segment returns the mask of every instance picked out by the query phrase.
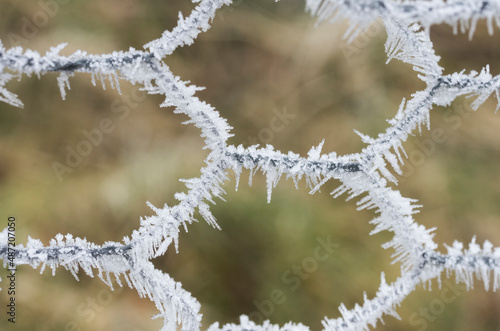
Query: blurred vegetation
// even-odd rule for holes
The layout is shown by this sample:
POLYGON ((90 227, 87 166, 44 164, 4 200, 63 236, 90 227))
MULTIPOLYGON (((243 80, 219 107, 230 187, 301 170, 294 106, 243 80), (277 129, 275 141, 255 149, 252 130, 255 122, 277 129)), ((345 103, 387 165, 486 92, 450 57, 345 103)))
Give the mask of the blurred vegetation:
MULTIPOLYGON (((24 77, 7 85, 26 104, 22 110, 0 103, 0 219, 15 215, 18 221, 17 242, 25 243, 28 235, 42 240, 45 244, 59 232, 87 238, 92 242, 119 241, 138 227, 139 216, 152 214, 145 202, 159 206, 176 203, 172 194, 185 189, 178 179, 198 176, 206 154, 196 128, 180 124, 186 119, 158 106, 162 100, 157 96, 144 96, 126 82, 121 85, 124 96, 137 96, 129 103, 114 90, 91 86, 89 75, 75 75, 66 101, 61 101, 54 74, 39 79, 24 77), (81 130, 94 130, 105 117, 111 120, 114 128, 71 173, 65 173, 61 183, 52 168, 53 162, 64 163, 68 151, 86 138, 81 130), (126 107, 117 113, 115 106, 126 107)), ((194 45, 180 49, 166 59, 174 73, 198 86, 208 87, 197 95, 216 107, 234 128, 233 144, 269 143, 283 151, 291 150, 303 155, 325 138, 324 152, 353 153, 364 147, 352 129, 374 136, 386 127, 386 119, 394 116, 401 101, 423 87, 410 66, 396 62, 385 64, 383 29, 375 24, 369 37, 357 40, 350 49, 341 38, 346 26, 316 25, 304 11, 303 1, 238 1, 216 14, 212 29, 200 36, 194 45), (277 111, 296 115, 280 132, 264 135, 277 111)), ((310 196, 303 181, 297 191, 291 182, 282 181, 267 204, 264 178, 257 174, 250 188, 245 173, 236 192, 233 179, 226 185, 227 195, 212 208, 223 231, 213 229, 203 222, 193 225, 181 236, 179 254, 171 250, 153 263, 170 274, 201 302, 205 327, 214 322, 236 322, 240 314, 251 314, 278 289, 286 298, 282 304, 276 304, 269 318, 273 323, 301 322, 318 331, 324 316, 337 318, 341 301, 349 308, 362 300, 363 290, 372 298, 380 282, 381 270, 391 282, 399 275, 399 266, 390 264, 392 254, 379 246, 391 238, 390 232, 370 236, 372 212, 356 212, 354 202, 331 198, 328 193, 339 183, 329 182, 321 193, 310 196), (320 237, 339 244, 332 254, 297 283, 284 282, 283 275, 312 258, 320 237)), ((500 121, 493 115, 494 104, 491 100, 476 113, 469 111, 470 100, 460 100, 447 109, 436 107, 432 112, 431 130, 411 138, 405 146, 410 159, 398 186, 404 196, 418 199, 423 206, 416 220, 428 227, 437 227, 436 241, 449 244, 456 238, 467 243, 475 233, 480 243, 487 239, 500 246, 500 180, 495 171, 500 160, 500 121), (437 129, 446 136, 443 143, 430 142, 437 129)), ((3 314, 0 320, 0 330, 156 330, 162 322, 148 318, 157 313, 153 304, 128 288, 113 293, 100 281, 81 275, 80 283, 60 267, 55 277, 26 266, 18 268, 17 322, 14 328, 3 314)), ((176 24, 179 9, 187 16, 194 5, 187 1, 130 0, 90 1, 73 0, 63 5, 21 46, 43 52, 60 43, 69 42, 64 55, 81 48, 93 54, 134 47, 139 48, 176 24)), ((442 304, 443 291, 434 283, 431 291, 419 289, 408 297, 398 311, 403 321, 386 316, 376 330, 498 330, 500 326, 500 299, 497 293, 485 292, 481 283, 474 291, 466 292, 458 285, 446 285, 456 296, 450 303, 442 304), (426 319, 423 310, 431 311, 426 319)), ((447 73, 462 69, 478 70, 488 62, 494 75, 499 73, 499 46, 481 24, 471 42, 464 35, 453 36, 451 28, 438 26, 430 32, 447 73)), ((23 27, 43 10, 38 1, 0 0, 0 38, 6 47, 12 47, 12 33, 22 35, 23 27)), ((2 289, 0 301, 3 306, 9 297, 2 289)))

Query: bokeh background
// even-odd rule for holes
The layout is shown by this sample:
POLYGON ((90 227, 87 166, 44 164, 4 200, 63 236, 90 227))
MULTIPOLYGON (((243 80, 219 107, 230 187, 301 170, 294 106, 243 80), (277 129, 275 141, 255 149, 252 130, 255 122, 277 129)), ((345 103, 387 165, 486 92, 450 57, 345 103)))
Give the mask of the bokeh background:
MULTIPOLYGON (((138 227, 139 217, 152 214, 145 201, 158 206, 175 203, 173 193, 185 190, 180 178, 197 177, 206 155, 197 128, 180 124, 187 119, 158 106, 162 100, 159 96, 146 96, 131 84, 121 83, 122 97, 108 85, 106 90, 92 86, 89 75, 77 74, 72 80, 66 102, 61 100, 54 73, 41 78, 27 77, 8 83, 8 89, 18 94, 26 106, 22 110, 0 103, 0 221, 14 214, 17 219, 17 242, 25 243, 29 235, 46 243, 58 233, 70 233, 97 243, 117 241, 138 227), (64 173, 60 181, 53 168, 54 162, 65 163, 68 151, 86 139, 82 132, 96 129, 104 118, 112 121, 114 127, 71 172, 64 173)), ((378 22, 348 46, 341 38, 346 28, 345 24, 315 26, 315 20, 304 13, 304 1, 239 0, 218 12, 209 31, 201 35, 194 45, 180 49, 165 59, 176 75, 206 89, 197 95, 217 108, 234 128, 232 144, 268 143, 283 151, 291 150, 302 155, 325 139, 324 152, 353 153, 364 147, 352 129, 374 136, 388 125, 385 120, 394 116, 401 101, 424 87, 410 66, 397 62, 386 63, 384 50, 385 32, 378 22), (275 117, 282 113, 292 114, 279 130, 270 130, 275 117)), ((194 224, 180 237, 180 253, 170 250, 154 264, 174 277, 201 302, 204 328, 215 322, 236 322, 240 314, 249 314, 258 320, 259 307, 278 289, 287 298, 267 311, 272 323, 301 322, 319 331, 323 317, 337 317, 340 302, 349 308, 362 301, 363 291, 371 298, 380 284, 381 270, 391 282, 399 275, 399 265, 391 265, 391 252, 379 247, 391 238, 390 232, 370 236, 372 211, 357 212, 355 203, 328 195, 339 183, 330 181, 320 193, 310 196, 303 180, 297 190, 290 181, 281 180, 267 205, 264 178, 258 173, 249 188, 246 171, 236 192, 233 173, 226 187, 225 202, 218 200, 213 211, 223 231, 213 229, 204 222, 194 224), (312 258, 319 238, 328 239, 338 245, 334 252, 293 285, 283 280, 297 266, 312 258)), ((450 245, 455 238, 468 244, 475 233, 479 243, 489 240, 496 246, 500 246, 500 178, 496 172, 500 161, 500 119, 494 115, 495 104, 491 99, 476 112, 471 112, 469 99, 460 99, 447 108, 433 108, 431 130, 410 138, 405 145, 409 158, 398 187, 404 196, 416 198, 423 207, 415 219, 427 227, 437 227, 436 241, 450 245)), ((49 1, 0 0, 0 38, 7 48, 18 45, 43 52, 63 42, 68 42, 64 55, 81 48, 90 53, 102 53, 142 46, 176 24, 179 10, 187 16, 194 6, 190 1, 168 0, 51 1, 59 6, 45 6, 49 1)), ((158 330, 162 321, 149 319, 156 313, 154 305, 129 288, 112 292, 105 284, 82 274, 79 283, 61 267, 53 278, 49 269, 42 274, 27 265, 18 269, 17 288, 17 323, 11 326, 1 308, 0 330, 158 330)), ((430 291, 419 288, 407 298, 398 310, 402 320, 388 316, 376 330, 500 330, 500 294, 486 291, 477 281, 475 291, 467 292, 452 279, 439 290, 434 282, 430 291)), ((430 33, 446 71, 477 70, 489 62, 493 74, 499 74, 500 45, 481 22, 471 42, 466 35, 453 35, 450 26, 436 26, 430 33)), ((2 308, 9 298, 3 289, 0 296, 2 308)))

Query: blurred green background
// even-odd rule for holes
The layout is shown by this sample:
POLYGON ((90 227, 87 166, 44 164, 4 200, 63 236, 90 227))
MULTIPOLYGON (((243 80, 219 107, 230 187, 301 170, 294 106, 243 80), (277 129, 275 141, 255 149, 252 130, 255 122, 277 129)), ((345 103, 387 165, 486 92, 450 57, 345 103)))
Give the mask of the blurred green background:
MULTIPOLYGON (((0 219, 17 216, 17 243, 26 243, 28 235, 46 243, 58 233, 70 233, 97 243, 120 240, 138 227, 140 216, 152 214, 145 201, 158 206, 175 203, 173 193, 185 190, 179 178, 197 177, 206 155, 197 129, 180 124, 187 119, 159 106, 162 97, 146 96, 125 81, 121 85, 123 96, 110 88, 92 87, 89 75, 77 74, 72 80, 66 102, 61 100, 54 73, 38 79, 25 77, 8 83, 8 89, 18 94, 26 106, 22 110, 0 103, 0 219), (113 128, 70 173, 64 173, 60 182, 53 168, 54 161, 64 164, 68 151, 87 139, 82 132, 96 129, 104 118, 111 120, 113 128)), ((349 46, 341 39, 346 24, 315 26, 315 20, 304 13, 304 1, 240 0, 218 12, 209 31, 201 35, 194 45, 177 50, 165 60, 176 75, 206 89, 197 95, 217 108, 234 128, 231 144, 268 143, 283 151, 291 150, 302 155, 325 138, 324 152, 353 153, 364 147, 353 128, 374 137, 387 126, 386 119, 394 116, 401 101, 424 87, 409 66, 395 61, 385 65, 385 33, 380 24, 375 24, 349 46), (275 117, 285 112, 292 115, 279 129, 271 130, 275 117)), ((180 253, 171 250, 153 263, 179 281, 202 303, 203 324, 236 322, 240 314, 249 314, 257 320, 266 313, 273 323, 301 322, 319 331, 323 317, 338 317, 338 305, 343 302, 349 309, 362 300, 364 290, 371 298, 379 286, 381 270, 391 282, 399 275, 399 265, 390 265, 392 251, 386 251, 379 246, 391 238, 390 232, 370 236, 372 211, 356 212, 354 202, 328 195, 339 183, 331 181, 316 195, 310 196, 303 180, 297 191, 290 181, 281 180, 267 205, 264 177, 257 173, 250 188, 246 171, 236 192, 233 173, 227 186, 226 202, 218 200, 213 211, 223 231, 214 230, 204 222, 194 224, 180 237, 180 253), (338 245, 328 259, 311 264, 320 238, 329 238, 338 245), (290 282, 294 266, 305 265, 309 271, 290 282), (278 290, 286 298, 281 304, 268 304, 278 290)), ((423 207, 415 219, 427 227, 437 227, 436 241, 451 244, 455 238, 468 244, 475 233, 480 244, 486 239, 500 247, 500 179, 496 172, 500 159, 500 119, 494 115, 495 103, 490 99, 476 114, 469 110, 470 100, 460 99, 448 108, 433 108, 431 130, 410 138, 405 145, 409 158, 398 188, 406 197, 416 198, 423 207)), ((81 49, 94 54, 142 46, 176 24, 179 9, 186 17, 194 6, 188 1, 160 0, 58 1, 58 8, 43 5, 49 2, 0 0, 0 38, 6 47, 18 45, 43 52, 63 42, 69 43, 63 55, 81 49)), ((61 267, 53 278, 49 269, 42 274, 28 266, 21 266, 17 275, 17 323, 12 327, 5 313, 0 313, 0 330, 158 330, 162 321, 149 319, 156 313, 154 305, 129 288, 112 292, 105 284, 82 274, 79 283, 61 267)), ((451 281, 440 290, 433 282, 432 291, 416 289, 397 310, 403 321, 387 316, 376 330, 500 330, 500 300, 498 293, 486 292, 480 282, 471 293, 451 281)), ((493 74, 499 74, 500 45, 481 23, 472 41, 463 35, 454 36, 450 27, 436 26, 430 33, 448 74, 459 69, 478 70, 489 62, 493 74)), ((8 294, 0 291, 1 306, 7 303, 8 294)))

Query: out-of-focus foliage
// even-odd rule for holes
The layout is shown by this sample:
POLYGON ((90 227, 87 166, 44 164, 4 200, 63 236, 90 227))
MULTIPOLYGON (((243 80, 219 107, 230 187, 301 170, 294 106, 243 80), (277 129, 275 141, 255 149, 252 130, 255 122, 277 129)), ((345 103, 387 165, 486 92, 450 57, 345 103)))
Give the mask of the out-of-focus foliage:
MULTIPOLYGON (((173 194, 185 187, 176 179, 197 176, 205 154, 198 130, 180 123, 186 119, 159 108, 160 98, 143 95, 130 86, 121 85, 126 98, 90 85, 90 76, 75 75, 66 101, 61 101, 54 74, 39 79, 30 78, 8 84, 26 104, 22 111, 0 103, 0 218, 14 213, 19 221, 17 240, 25 243, 28 234, 46 242, 57 233, 71 233, 99 243, 120 239, 138 227, 139 216, 151 214, 144 201, 159 205, 173 202, 173 194), (116 128, 60 183, 52 167, 53 162, 64 162, 68 150, 85 138, 81 131, 94 129, 103 118, 110 118, 116 128)), ((384 32, 377 24, 351 48, 341 38, 343 31, 315 23, 304 11, 302 1, 238 1, 218 13, 211 28, 192 46, 183 48, 167 59, 174 73, 208 89, 197 94, 217 108, 234 128, 233 144, 271 143, 282 151, 292 150, 303 155, 324 136, 324 152, 352 153, 363 146, 353 129, 369 134, 380 132, 395 113, 401 98, 422 87, 409 66, 398 63, 386 64, 383 50, 384 32), (295 116, 279 130, 270 130, 272 120, 284 111, 295 116)), ((205 325, 215 321, 236 322, 240 314, 252 314, 277 288, 287 297, 284 303, 275 305, 269 319, 274 323, 301 322, 318 330, 322 316, 336 317, 340 301, 349 307, 362 300, 361 287, 372 297, 379 284, 381 269, 390 282, 400 271, 390 265, 390 254, 378 247, 389 239, 389 233, 369 237, 371 212, 356 212, 354 204, 332 199, 327 193, 336 183, 329 183, 323 192, 310 197, 303 183, 298 191, 289 183, 281 182, 267 205, 264 179, 257 176, 249 189, 243 176, 240 190, 234 192, 234 181, 227 185, 226 203, 219 201, 213 211, 223 231, 214 230, 204 223, 195 224, 180 239, 180 253, 170 252, 154 261, 156 266, 172 275, 201 302, 205 325), (339 245, 333 254, 304 277, 296 288, 282 278, 313 255, 319 238, 328 236, 339 245)), ((500 122, 485 105, 475 114, 464 103, 455 103, 450 110, 433 109, 431 130, 405 144, 415 161, 407 165, 399 187, 403 195, 417 198, 424 206, 417 220, 428 227, 438 226, 437 241, 449 243, 455 238, 468 243, 472 234, 499 246, 499 185, 495 170, 500 155, 498 140, 500 122), (434 128, 445 130, 447 138, 444 143, 430 143, 434 128)), ((77 283, 68 271, 60 270, 55 278, 25 267, 19 269, 18 288, 18 330, 73 330, 143 330, 158 329, 161 322, 143 318, 157 313, 153 305, 128 288, 113 294, 105 285, 84 277, 77 283)), ((42 52, 62 42, 68 42, 67 53, 81 48, 98 53, 141 46, 176 24, 179 9, 187 15, 194 6, 186 1, 72 1, 64 5, 21 46, 42 52)), ((500 326, 498 294, 479 289, 468 294, 458 285, 449 285, 458 295, 441 309, 442 290, 414 292, 399 311, 403 323, 387 318, 380 330, 421 329, 422 310, 430 311, 425 329, 496 330, 500 326)), ((493 74, 498 74, 498 48, 481 24, 471 42, 463 36, 453 36, 449 27, 434 27, 431 36, 445 69, 478 69, 490 62, 493 74)), ((34 1, 1 1, 0 6, 0 37, 9 48, 9 33, 21 34, 27 23, 35 20, 38 6, 34 1)), ((6 315, 0 317, 0 329, 7 329, 6 315)), ((0 302, 8 298, 2 290, 0 302)))

